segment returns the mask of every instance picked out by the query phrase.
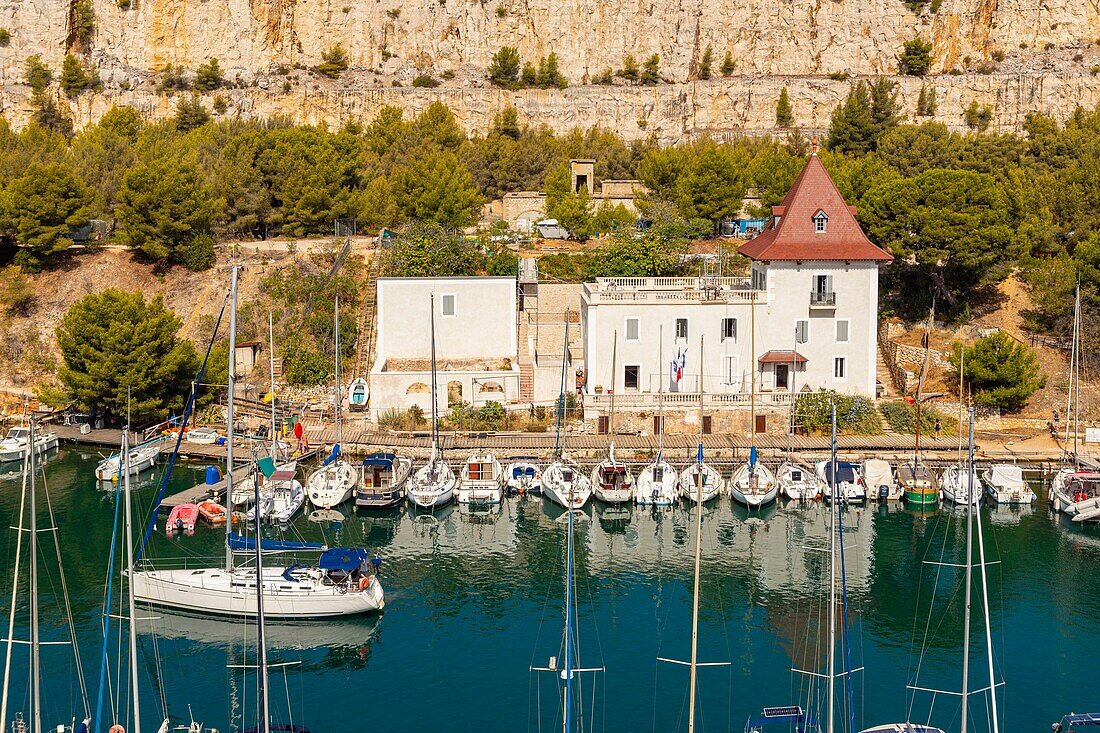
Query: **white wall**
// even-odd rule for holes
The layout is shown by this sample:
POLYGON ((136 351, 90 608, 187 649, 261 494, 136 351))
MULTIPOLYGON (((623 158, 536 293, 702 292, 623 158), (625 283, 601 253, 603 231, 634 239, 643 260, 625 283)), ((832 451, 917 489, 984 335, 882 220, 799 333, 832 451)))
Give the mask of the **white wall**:
POLYGON ((378 333, 377 354, 380 363, 389 358, 430 358, 431 352, 429 306, 431 295, 435 295, 435 325, 437 358, 442 359, 515 358, 517 353, 516 300, 516 279, 507 277, 471 277, 467 278, 379 278, 377 292, 378 333), (455 295, 455 316, 442 316, 443 295, 455 295))
MULTIPOLYGON (((453 381, 458 381, 462 386, 462 400, 478 408, 491 400, 503 404, 519 400, 519 368, 514 365, 511 371, 455 371, 437 372, 437 407, 441 416, 448 413, 448 385, 453 381), (487 390, 485 385, 490 382, 499 387, 504 391, 487 390)), ((370 407, 375 417, 390 409, 404 411, 415 405, 419 406, 427 416, 431 413, 431 392, 408 392, 410 386, 416 384, 430 386, 431 372, 376 372, 371 375, 370 407)))
MULTIPOLYGON (((685 302, 667 304, 623 302, 582 303, 588 392, 598 385, 611 390, 613 333, 618 330, 615 390, 624 392, 624 366, 639 365, 640 392, 656 392, 663 372, 666 392, 674 389, 668 381, 669 363, 679 348, 687 351, 685 377, 678 390, 692 393, 698 388, 700 334, 704 335, 703 389, 712 394, 749 392, 752 377, 750 370, 761 355, 770 350, 796 350, 809 361, 790 375, 789 386, 798 391, 805 385, 874 397, 876 377, 877 265, 866 263, 787 263, 760 265, 767 270, 767 302, 755 305, 755 348, 752 343, 753 306, 747 303, 685 302), (810 309, 810 294, 816 274, 832 275, 836 309, 810 309), (722 321, 726 318, 737 318, 737 339, 722 339, 722 321), (809 320, 809 341, 795 344, 795 321, 809 320), (639 317, 639 340, 626 341, 626 319, 639 317), (848 343, 836 343, 836 321, 848 319, 848 343), (843 379, 834 379, 834 357, 845 357, 848 375, 843 379), (688 339, 676 340, 675 321, 680 318, 688 319, 688 339), (737 368, 732 380, 727 373, 727 357, 732 357, 737 368)), ((774 365, 764 364, 756 376, 757 391, 774 389, 774 365)))

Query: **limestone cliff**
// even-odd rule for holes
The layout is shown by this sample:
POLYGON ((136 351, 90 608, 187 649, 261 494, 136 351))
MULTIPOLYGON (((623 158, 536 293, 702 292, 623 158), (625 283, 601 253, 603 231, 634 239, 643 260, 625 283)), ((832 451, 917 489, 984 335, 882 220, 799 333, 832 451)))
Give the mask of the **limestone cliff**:
MULTIPOLYGON (((846 94, 849 83, 829 78, 829 74, 873 75, 895 73, 902 42, 918 36, 932 42, 935 75, 926 81, 937 89, 938 119, 957 126, 963 109, 973 100, 994 105, 994 128, 1015 129, 1028 109, 1041 109, 1064 117, 1078 103, 1093 107, 1100 95, 1100 78, 1090 71, 1100 60, 1100 0, 944 0, 912 10, 900 0, 416 0, 93 0, 95 27, 90 55, 105 81, 102 95, 84 95, 71 106, 78 123, 93 120, 113 103, 129 103, 158 115, 169 113, 176 101, 156 92, 155 74, 168 64, 190 69, 216 56, 237 88, 221 92, 229 103, 228 115, 286 114, 303 121, 368 119, 382 103, 418 110, 435 98, 447 102, 471 129, 483 129, 496 110, 514 103, 528 121, 545 122, 558 130, 572 125, 604 124, 631 138, 653 133, 669 141, 696 134, 770 130, 774 125, 774 105, 781 87, 789 86, 798 127, 823 128, 834 104, 846 94), (526 61, 554 52, 572 86, 565 90, 506 91, 488 87, 484 72, 493 53, 504 45, 516 46, 526 61), (654 87, 586 86, 586 80, 607 68, 619 68, 626 53, 640 59, 659 53, 662 74, 670 83, 654 87), (319 78, 308 70, 337 42, 347 50, 353 67, 338 81, 319 78), (415 74, 455 75, 432 91, 407 89, 415 74), (706 47, 713 48, 714 80, 690 81, 706 47), (737 65, 734 75, 724 79, 716 71, 728 50, 737 65)), ((71 0, 0 0, 0 26, 11 33, 10 43, 0 49, 0 105, 17 126, 29 112, 29 91, 22 83, 25 57, 37 52, 56 72, 71 44, 71 0)), ((913 106, 921 81, 905 77, 902 97, 913 106)))

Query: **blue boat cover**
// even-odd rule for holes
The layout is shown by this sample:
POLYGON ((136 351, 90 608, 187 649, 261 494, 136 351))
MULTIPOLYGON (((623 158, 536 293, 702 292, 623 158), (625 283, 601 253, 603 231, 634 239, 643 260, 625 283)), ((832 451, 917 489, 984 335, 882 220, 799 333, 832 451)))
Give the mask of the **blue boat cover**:
MULTIPOLYGON (((272 539, 262 539, 261 548, 268 551, 323 550, 325 546, 321 543, 300 542, 272 539)), ((233 550, 241 551, 252 550, 256 549, 256 539, 251 536, 243 536, 236 533, 230 533, 228 540, 229 547, 233 550)))
POLYGON ((533 477, 536 470, 534 466, 521 467, 519 466, 514 466, 512 470, 512 478, 518 478, 522 476, 528 476, 533 477))
POLYGON ((340 454, 340 446, 338 443, 334 445, 331 454, 325 459, 322 465, 327 466, 339 458, 340 454))
POLYGON ((395 453, 374 453, 366 457, 363 461, 363 466, 377 466, 392 467, 393 462, 396 458, 395 453))
POLYGON ((757 450, 755 446, 752 446, 750 449, 749 463, 750 467, 755 467, 757 460, 757 450))
POLYGON ((318 561, 318 567, 323 570, 335 570, 350 571, 355 569, 365 562, 369 562, 368 554, 365 550, 358 548, 334 548, 324 551, 318 561))
MULTIPOLYGON (((852 483, 855 479, 858 465, 850 462, 840 461, 836 461, 836 483, 847 482, 852 483)), ((825 467, 825 476, 827 481, 833 484, 832 475, 833 464, 830 460, 825 467)))

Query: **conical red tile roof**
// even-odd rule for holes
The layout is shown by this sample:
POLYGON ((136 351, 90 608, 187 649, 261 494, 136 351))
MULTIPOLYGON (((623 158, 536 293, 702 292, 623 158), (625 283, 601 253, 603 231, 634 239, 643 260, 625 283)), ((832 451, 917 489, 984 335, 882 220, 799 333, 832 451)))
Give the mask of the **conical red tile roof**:
POLYGON ((866 261, 891 262, 893 258, 891 254, 873 244, 865 235, 854 215, 854 207, 848 206, 817 155, 813 153, 797 177, 781 205, 773 208, 773 214, 780 217, 777 225, 771 217, 766 229, 739 249, 740 253, 754 260, 765 261, 787 260, 794 261, 866 261), (826 232, 817 234, 813 217, 822 210, 828 218, 826 232))

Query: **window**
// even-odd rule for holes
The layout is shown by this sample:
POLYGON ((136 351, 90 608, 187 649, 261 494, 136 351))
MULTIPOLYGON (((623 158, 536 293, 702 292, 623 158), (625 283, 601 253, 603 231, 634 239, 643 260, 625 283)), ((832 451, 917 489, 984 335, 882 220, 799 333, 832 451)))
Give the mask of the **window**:
POLYGON ((795 326, 795 340, 797 344, 806 344, 809 340, 809 320, 797 320, 795 326))
POLYGON ((639 377, 640 367, 637 365, 626 365, 624 368, 624 389, 629 389, 637 390, 639 387, 639 377))
POLYGON ((762 291, 767 289, 767 271, 764 269, 758 269, 754 268, 752 271, 752 286, 754 290, 762 291))
POLYGON ((640 337, 639 334, 639 318, 627 318, 625 322, 626 341, 638 341, 640 337))
POLYGON ((722 384, 727 385, 735 385, 740 383, 738 364, 738 356, 723 356, 722 367, 722 384))
POLYGON ((456 312, 455 303, 455 295, 451 294, 446 294, 441 297, 441 315, 445 317, 454 317, 456 312))
POLYGON ((678 340, 686 340, 688 337, 688 320, 685 318, 677 318, 675 321, 675 338, 678 340))
POLYGON ((825 233, 827 230, 828 217, 823 210, 819 210, 812 218, 814 225, 814 229, 815 233, 825 233))
POLYGON ((831 275, 814 275, 814 293, 820 294, 824 294, 833 292, 831 275))
POLYGON ((846 380, 846 357, 834 357, 834 379, 840 381, 846 380))
POLYGON ((848 319, 836 320, 836 343, 849 343, 849 327, 850 323, 848 319))
POLYGON ((736 341, 737 337, 737 318, 724 318, 722 321, 722 325, 721 338, 723 341, 730 340, 736 341))

